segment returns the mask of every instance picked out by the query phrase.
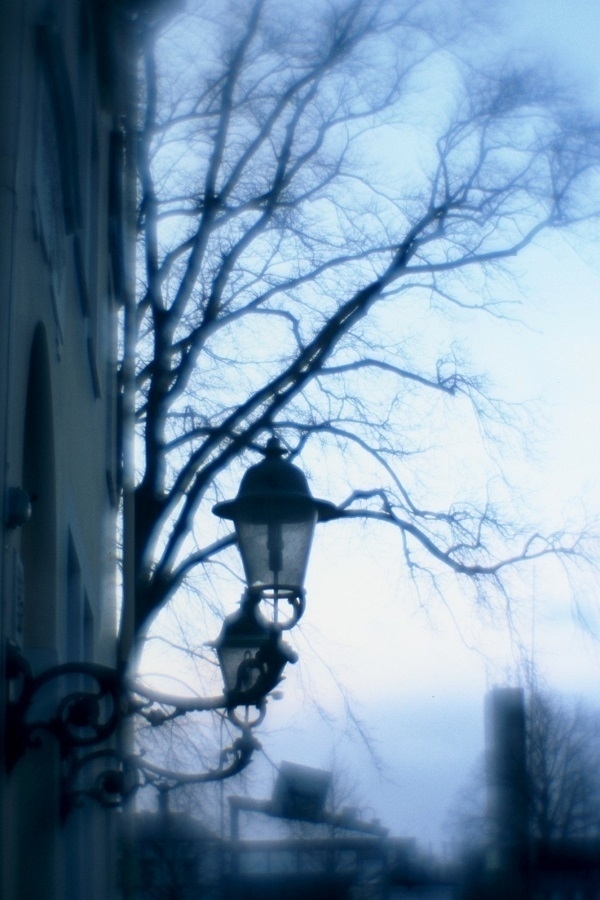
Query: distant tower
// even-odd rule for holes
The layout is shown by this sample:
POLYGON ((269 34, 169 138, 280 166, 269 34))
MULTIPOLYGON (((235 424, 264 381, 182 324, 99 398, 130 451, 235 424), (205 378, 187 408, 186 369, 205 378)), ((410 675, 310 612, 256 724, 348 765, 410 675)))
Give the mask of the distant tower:
POLYGON ((490 895, 518 900, 527 897, 528 844, 528 785, 526 751, 526 720, 524 694, 522 688, 494 688, 486 697, 486 729, 488 818, 490 829, 490 844, 488 856, 488 874, 494 889, 490 895))

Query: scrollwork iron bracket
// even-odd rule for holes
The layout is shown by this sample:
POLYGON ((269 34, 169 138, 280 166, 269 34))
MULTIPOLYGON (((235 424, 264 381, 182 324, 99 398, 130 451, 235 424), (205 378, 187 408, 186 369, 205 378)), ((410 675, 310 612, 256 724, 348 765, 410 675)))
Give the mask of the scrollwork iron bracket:
MULTIPOLYGON (((210 699, 201 709, 221 710, 242 733, 221 755, 218 766, 203 773, 184 775, 160 770, 139 756, 123 753, 118 748, 117 731, 126 717, 141 714, 151 721, 149 713, 143 711, 152 698, 140 701, 137 688, 132 692, 128 687, 123 672, 95 663, 67 663, 50 668, 37 675, 33 674, 31 666, 18 647, 11 643, 6 649, 6 664, 8 699, 6 710, 6 768, 9 773, 27 750, 41 745, 45 733, 57 740, 61 761, 61 816, 63 820, 88 797, 106 808, 120 807, 145 783, 162 788, 167 783, 172 787, 187 783, 220 780, 238 772, 247 766, 253 753, 260 745, 250 730, 264 719, 265 702, 256 703, 257 715, 250 720, 246 704, 246 718, 240 719, 226 697, 210 699)), ((163 721, 191 710, 175 706, 176 712, 162 716, 163 721)))
POLYGON ((61 816, 63 821, 75 807, 81 806, 86 797, 106 808, 118 808, 124 805, 140 787, 140 774, 137 760, 134 756, 124 757, 116 749, 104 748, 80 756, 74 755, 70 758, 68 767, 62 780, 61 803, 61 816))
POLYGON ((8 688, 8 698, 6 714, 6 764, 9 772, 29 747, 39 746, 44 732, 51 734, 58 742, 62 759, 69 757, 76 748, 90 748, 106 742, 116 733, 120 721, 128 712, 126 695, 123 690, 121 673, 115 669, 95 663, 67 663, 50 668, 35 677, 27 660, 14 644, 8 644, 6 664, 8 688), (67 684, 73 685, 59 699, 55 696, 58 688, 67 684))

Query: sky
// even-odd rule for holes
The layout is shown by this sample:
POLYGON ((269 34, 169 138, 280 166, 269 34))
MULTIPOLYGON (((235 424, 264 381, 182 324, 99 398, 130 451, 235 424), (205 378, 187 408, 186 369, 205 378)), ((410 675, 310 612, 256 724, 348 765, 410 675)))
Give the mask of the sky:
MULTIPOLYGON (((600 673, 600 624, 593 581, 584 578, 573 590, 556 567, 530 569, 512 580, 511 610, 473 608, 470 598, 453 585, 443 597, 419 597, 403 571, 398 539, 382 525, 337 522, 317 529, 307 581, 308 608, 294 641, 301 661, 289 670, 278 701, 270 701, 267 720, 259 736, 265 752, 252 764, 247 787, 254 796, 269 796, 274 768, 281 760, 343 770, 355 787, 348 799, 369 818, 376 817, 396 835, 412 837, 440 852, 452 846, 451 810, 484 749, 483 703, 486 691, 495 684, 518 684, 525 662, 534 662, 537 685, 596 702, 600 673)), ((528 250, 519 260, 516 269, 524 302, 520 324, 482 317, 468 323, 468 342, 476 368, 486 371, 504 398, 530 402, 535 425, 530 456, 506 462, 508 474, 522 487, 522 505, 556 526, 587 509, 588 515, 600 514, 600 426, 597 386, 600 382, 600 247, 592 240, 555 238, 528 250)), ((596 54, 600 30, 600 6, 590 0, 515 0, 504 4, 507 42, 521 53, 549 55, 553 69, 576 82, 592 108, 600 112, 600 63, 596 54)))
MULTIPOLYGON (((574 601, 568 584, 554 571, 528 572, 515 586, 513 622, 499 609, 493 614, 470 609, 467 600, 456 597, 423 605, 398 572, 398 547, 383 528, 343 534, 346 524, 333 524, 316 534, 307 583, 308 600, 302 636, 322 658, 318 663, 300 664, 286 676, 283 701, 270 705, 264 750, 275 764, 282 758, 322 768, 340 767, 356 778, 356 803, 366 817, 377 816, 395 835, 416 837, 421 844, 443 853, 453 846, 452 810, 484 750, 483 696, 491 686, 517 684, 525 659, 533 659, 538 685, 596 703, 600 674, 600 645, 593 583, 579 585, 574 601), (313 693, 331 696, 338 720, 327 723, 310 701, 313 693), (345 700, 335 682, 342 683, 371 746, 347 722, 345 700), (579 614, 585 614, 588 628, 582 627, 579 614)), ((528 488, 528 502, 556 523, 584 505, 592 516, 600 511, 600 422, 597 386, 600 382, 600 249, 593 241, 568 243, 562 239, 529 250, 517 265, 525 301, 522 325, 479 319, 469 345, 478 364, 509 399, 531 401, 539 431, 531 460, 514 463, 512 475, 528 488)), ((600 37, 600 6, 587 0, 509 3, 506 12, 516 49, 546 55, 581 87, 592 107, 600 108, 600 62, 596 51, 600 37)), ((253 789, 269 794, 269 775, 253 789)))

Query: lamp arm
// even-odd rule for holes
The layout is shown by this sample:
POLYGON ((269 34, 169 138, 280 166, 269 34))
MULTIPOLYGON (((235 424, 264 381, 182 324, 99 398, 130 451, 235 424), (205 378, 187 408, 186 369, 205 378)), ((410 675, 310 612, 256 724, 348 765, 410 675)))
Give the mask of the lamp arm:
POLYGON ((147 783, 162 791, 171 790, 191 784, 199 784, 224 780, 240 772, 248 766, 255 751, 261 749, 261 745, 251 732, 249 727, 242 729, 242 734, 228 747, 221 752, 218 766, 203 772, 175 772, 156 765, 140 758, 137 759, 137 766, 142 773, 147 783))
POLYGON ((190 712, 218 711, 227 708, 227 700, 224 694, 211 697, 194 696, 184 697, 161 692, 149 688, 133 680, 127 687, 133 699, 134 712, 144 717, 152 725, 160 725, 162 722, 190 712), (173 712, 169 713, 154 708, 155 705, 173 708, 173 712), (140 698, 137 702, 135 698, 140 698))
POLYGON ((114 749, 104 748, 73 759, 66 775, 62 780, 61 805, 61 817, 64 821, 72 809, 81 805, 86 798, 90 798, 106 808, 117 808, 123 805, 143 786, 151 786, 163 792, 190 785, 224 780, 240 772, 248 766, 255 751, 261 749, 261 745, 251 732, 254 723, 244 724, 234 721, 243 733, 221 752, 218 766, 203 772, 178 772, 155 765, 139 755, 124 756, 114 749))
MULTIPOLYGON (((253 726, 263 721, 265 713, 264 694, 266 689, 271 690, 275 685, 265 683, 264 665, 253 660, 242 662, 240 667, 244 672, 238 674, 238 685, 230 693, 211 697, 180 697, 138 687, 131 689, 134 695, 141 696, 141 700, 132 702, 132 711, 142 717, 153 727, 158 727, 167 722, 192 712, 217 711, 227 710, 229 718, 236 707, 242 706, 246 708, 253 706, 259 710, 259 716, 252 724, 253 726), (258 684, 246 691, 241 690, 241 684, 246 673, 255 668, 259 673, 258 684), (160 707, 171 707, 170 712, 160 707)), ((239 727, 244 727, 243 720, 235 718, 234 723, 239 727)))
MULTIPOLYGON (((53 736, 58 742, 66 773, 63 783, 63 793, 69 800, 65 807, 67 811, 78 802, 75 798, 90 796, 105 805, 120 805, 132 791, 119 787, 118 771, 129 773, 131 762, 106 745, 116 734, 121 723, 130 716, 141 715, 151 726, 158 726, 167 721, 190 712, 221 711, 230 710, 232 700, 224 694, 211 697, 182 697, 151 690, 140 683, 126 677, 124 671, 93 663, 67 663, 52 667, 35 676, 27 659, 16 645, 9 643, 6 648, 6 668, 8 687, 8 698, 6 710, 6 768, 9 773, 29 748, 39 746, 44 732, 53 736), (92 788, 75 789, 74 783, 91 764, 99 772, 92 788), (99 761, 113 759, 112 767, 103 771, 99 761), (65 693, 64 686, 73 684, 73 690, 65 693), (120 764, 115 770, 114 759, 120 764)), ((239 739, 233 746, 241 751, 249 745, 239 739)), ((233 722, 245 731, 249 727, 240 721, 233 722)), ((204 779, 213 780, 215 770, 204 779)), ((260 722, 265 714, 261 706, 260 722)), ((241 765, 239 759, 231 765, 241 765)))
POLYGON ((183 697, 152 690, 138 682, 126 678, 123 671, 94 663, 67 663, 50 668, 35 677, 28 661, 16 645, 8 643, 6 653, 6 669, 9 688, 6 716, 6 765, 9 772, 28 749, 39 745, 42 731, 53 735, 59 743, 62 757, 67 758, 74 750, 94 747, 104 743, 114 736, 122 720, 136 714, 140 715, 153 726, 158 726, 167 721, 190 712, 217 711, 231 709, 231 697, 222 694, 210 697, 195 696, 183 697), (52 688, 68 681, 74 684, 74 689, 52 703, 52 688), (53 709, 43 717, 31 715, 36 712, 36 704, 41 708, 44 689, 47 690, 53 709), (168 711, 158 707, 170 707, 168 711))

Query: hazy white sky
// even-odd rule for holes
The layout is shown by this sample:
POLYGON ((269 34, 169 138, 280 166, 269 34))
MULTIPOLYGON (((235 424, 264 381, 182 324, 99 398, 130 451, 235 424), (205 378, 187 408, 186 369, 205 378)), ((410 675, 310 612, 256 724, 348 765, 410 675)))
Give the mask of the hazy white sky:
MULTIPOLYGON (((582 694, 594 702, 600 675, 600 644, 579 625, 568 586, 555 569, 528 572, 514 580, 514 618, 472 610, 467 599, 454 593, 423 608, 400 572, 399 549, 394 536, 372 525, 360 532, 344 523, 317 532, 308 582, 308 605, 298 646, 302 661, 290 671, 284 686, 285 701, 270 706, 264 746, 275 764, 282 758, 327 768, 333 760, 355 774, 362 803, 398 835, 411 835, 439 847, 452 836, 444 825, 447 809, 483 749, 483 697, 492 684, 515 683, 525 657, 533 657, 541 684, 567 693, 582 694), (356 729, 341 735, 347 715, 335 679, 346 687, 381 765, 379 776, 356 729), (311 702, 312 691, 338 711, 338 720, 332 725, 319 716, 311 702)), ((530 250, 517 265, 524 301, 522 326, 484 319, 473 322, 469 344, 474 359, 509 399, 532 401, 541 433, 530 461, 508 464, 509 473, 524 486, 524 502, 556 524, 585 503, 591 515, 600 510, 600 424, 598 396, 600 377, 600 248, 592 241, 569 244, 561 239, 530 250)), ((534 54, 545 53, 581 86, 591 106, 600 111, 600 64, 597 53, 600 36, 600 5, 590 0, 521 0, 507 5, 506 16, 514 35, 513 46, 534 54)), ((595 585, 589 584, 589 595, 577 594, 581 609, 595 626, 595 585)), ((270 776, 256 781, 255 793, 269 794, 270 776)))
MULTIPOLYGON (((255 796, 270 795, 273 763, 286 760, 327 768, 334 762, 357 780, 357 804, 380 818, 393 832, 439 846, 451 836, 443 827, 447 809, 483 749, 483 703, 485 691, 495 683, 516 683, 526 659, 534 659, 541 684, 595 699, 600 675, 600 644, 579 624, 567 583, 556 567, 527 571, 512 580, 512 618, 500 607, 491 612, 472 608, 471 598, 450 582, 443 600, 435 595, 422 602, 408 581, 396 536, 381 525, 339 522, 317 530, 307 583, 308 607, 295 641, 301 661, 288 671, 281 702, 272 702, 260 736, 266 755, 251 766, 250 789, 255 796), (367 740, 360 737, 360 727, 348 724, 347 698, 367 740), (319 715, 318 706, 325 706, 329 716, 319 715)), ((529 459, 505 460, 508 474, 522 486, 522 514, 540 515, 555 527, 586 505, 590 514, 600 513, 598 385, 600 381, 600 248, 592 241, 554 239, 525 253, 516 268, 523 304, 521 325, 475 316, 461 329, 478 370, 489 372, 500 393, 510 401, 529 401, 540 431, 529 459)), ((600 4, 593 0, 515 0, 503 4, 503 17, 515 51, 550 54, 555 70, 563 66, 566 76, 578 82, 591 107, 600 112, 600 63, 596 52, 600 37, 600 4)), ((585 583, 575 599, 600 637, 600 616, 596 624, 594 585, 585 583)), ((457 441, 457 467, 475 466, 467 437, 457 441)))

